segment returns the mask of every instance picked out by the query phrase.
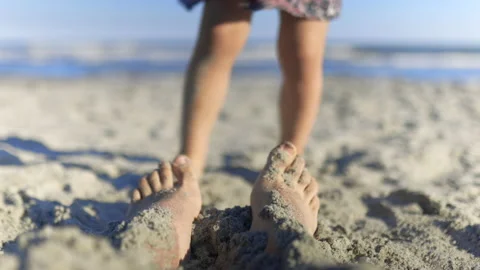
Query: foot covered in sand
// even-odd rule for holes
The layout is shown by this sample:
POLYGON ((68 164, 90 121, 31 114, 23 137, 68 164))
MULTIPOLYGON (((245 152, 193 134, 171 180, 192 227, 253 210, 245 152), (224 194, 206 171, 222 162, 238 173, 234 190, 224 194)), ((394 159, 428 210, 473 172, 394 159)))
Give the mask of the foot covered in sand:
POLYGON ((318 189, 318 184, 305 167, 305 162, 303 158, 297 155, 296 149, 293 144, 287 142, 278 146, 272 150, 268 158, 267 163, 254 185, 251 195, 251 203, 253 220, 250 231, 266 232, 268 236, 267 252, 273 253, 280 249, 275 236, 276 228, 274 213, 280 214, 277 218, 293 219, 302 225, 308 234, 313 235, 317 227, 317 221, 319 206, 319 199, 317 195, 318 189))
POLYGON ((176 158, 172 164, 168 162, 163 162, 158 169, 147 175, 141 179, 137 188, 133 191, 132 198, 132 203, 127 215, 129 218, 133 218, 139 212, 153 207, 157 207, 165 209, 171 212, 172 220, 172 226, 176 233, 176 248, 173 250, 165 250, 157 252, 159 253, 167 253, 175 258, 172 262, 159 262, 165 264, 178 266, 179 262, 184 258, 188 251, 190 246, 192 228, 192 224, 195 218, 199 215, 201 208, 201 196, 197 178, 194 176, 190 160, 185 156, 181 155, 176 158))

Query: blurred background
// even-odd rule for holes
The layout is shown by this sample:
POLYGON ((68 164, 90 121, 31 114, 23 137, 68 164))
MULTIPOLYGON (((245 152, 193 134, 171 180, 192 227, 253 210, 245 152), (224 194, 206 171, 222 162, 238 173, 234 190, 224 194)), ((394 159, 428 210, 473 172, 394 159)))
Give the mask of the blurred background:
MULTIPOLYGON (((145 255, 121 253, 106 242, 122 242, 121 250, 154 235, 139 227, 122 225, 116 229, 113 225, 124 219, 130 201, 129 195, 141 177, 158 166, 159 161, 170 160, 179 153, 182 117, 183 77, 196 37, 202 10, 201 4, 189 12, 175 0, 0 0, 0 269, 136 269, 145 264, 145 255), (104 239, 91 238, 92 234, 104 239)), ((320 228, 315 235, 322 250, 317 257, 344 263, 370 263, 384 269, 480 269, 480 15, 480 0, 343 0, 342 15, 331 23, 324 66, 326 76, 321 108, 305 153, 309 170, 318 180, 321 190, 320 228)), ((236 64, 226 101, 211 136, 206 172, 200 183, 204 208, 222 208, 249 205, 252 186, 265 162, 268 152, 281 136, 277 105, 281 81, 275 54, 278 10, 255 12, 249 42, 236 64)), ((246 211, 237 209, 225 212, 209 211, 201 218, 192 242, 190 269, 221 267, 227 250, 243 238, 235 233, 250 222, 246 211)), ((308 250, 307 259, 313 258, 310 246, 298 246, 300 250, 308 250)))
MULTIPOLYGON (((195 39, 202 8, 198 6, 189 13, 176 0, 146 0, 142 1, 112 0, 92 1, 31 0, 13 1, 1 0, 0 19, 0 76, 75 77, 121 73, 134 74, 167 74, 184 72, 195 39)), ((381 1, 374 0, 344 0, 343 14, 331 24, 325 67, 325 74, 376 77, 394 77, 427 80, 468 80, 480 76, 480 36, 478 32, 480 0, 448 1, 424 0, 381 1)), ((235 74, 243 74, 263 72, 278 74, 275 56, 275 40, 278 17, 276 10, 255 13, 252 33, 247 47, 236 65, 235 74)))

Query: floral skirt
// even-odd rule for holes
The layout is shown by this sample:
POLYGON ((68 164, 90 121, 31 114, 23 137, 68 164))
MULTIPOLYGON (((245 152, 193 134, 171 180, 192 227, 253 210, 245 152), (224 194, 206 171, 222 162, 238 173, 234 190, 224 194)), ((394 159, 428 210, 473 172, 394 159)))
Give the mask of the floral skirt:
MULTIPOLYGON (((341 11, 342 0, 243 0, 244 7, 253 10, 257 10, 275 8, 283 10, 294 16, 315 19, 326 20, 330 20, 338 17, 341 11)), ((197 4, 205 0, 179 0, 187 9, 191 9, 197 4)), ((229 1, 227 0, 219 0, 222 1, 229 1)))

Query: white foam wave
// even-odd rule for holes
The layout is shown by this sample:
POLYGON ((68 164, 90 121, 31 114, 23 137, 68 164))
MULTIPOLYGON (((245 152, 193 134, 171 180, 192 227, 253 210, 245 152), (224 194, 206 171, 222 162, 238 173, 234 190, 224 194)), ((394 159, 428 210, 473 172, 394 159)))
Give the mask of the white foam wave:
MULTIPOLYGON (((133 60, 158 62, 163 61, 187 61, 191 52, 191 46, 181 46, 157 44, 145 44, 132 42, 112 43, 53 44, 30 44, 18 46, 0 46, 0 62, 17 61, 23 61, 34 64, 39 64, 60 59, 64 59, 89 63, 99 63, 111 61, 133 60)), ((440 53, 377 53, 373 51, 366 52, 349 45, 331 45, 326 49, 326 60, 343 62, 355 66, 380 67, 389 67, 411 69, 447 68, 452 69, 480 69, 480 53, 459 53, 453 52, 438 54, 440 53)), ((260 44, 247 48, 239 58, 239 61, 254 63, 258 61, 275 61, 276 55, 276 49, 274 44, 260 44)))

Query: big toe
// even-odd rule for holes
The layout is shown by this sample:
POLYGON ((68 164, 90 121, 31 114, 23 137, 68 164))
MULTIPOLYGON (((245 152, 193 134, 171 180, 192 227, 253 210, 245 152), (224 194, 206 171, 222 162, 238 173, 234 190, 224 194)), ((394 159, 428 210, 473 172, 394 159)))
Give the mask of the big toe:
POLYGON ((279 173, 284 173, 285 171, 292 163, 295 160, 297 151, 293 144, 289 142, 286 142, 279 145, 272 150, 269 155, 265 168, 265 170, 270 171, 275 171, 279 173))
POLYGON ((190 160, 187 156, 183 155, 180 155, 174 160, 172 168, 173 168, 173 172, 179 183, 180 184, 187 184, 194 183, 196 182, 196 178, 194 174, 192 165, 190 160))

